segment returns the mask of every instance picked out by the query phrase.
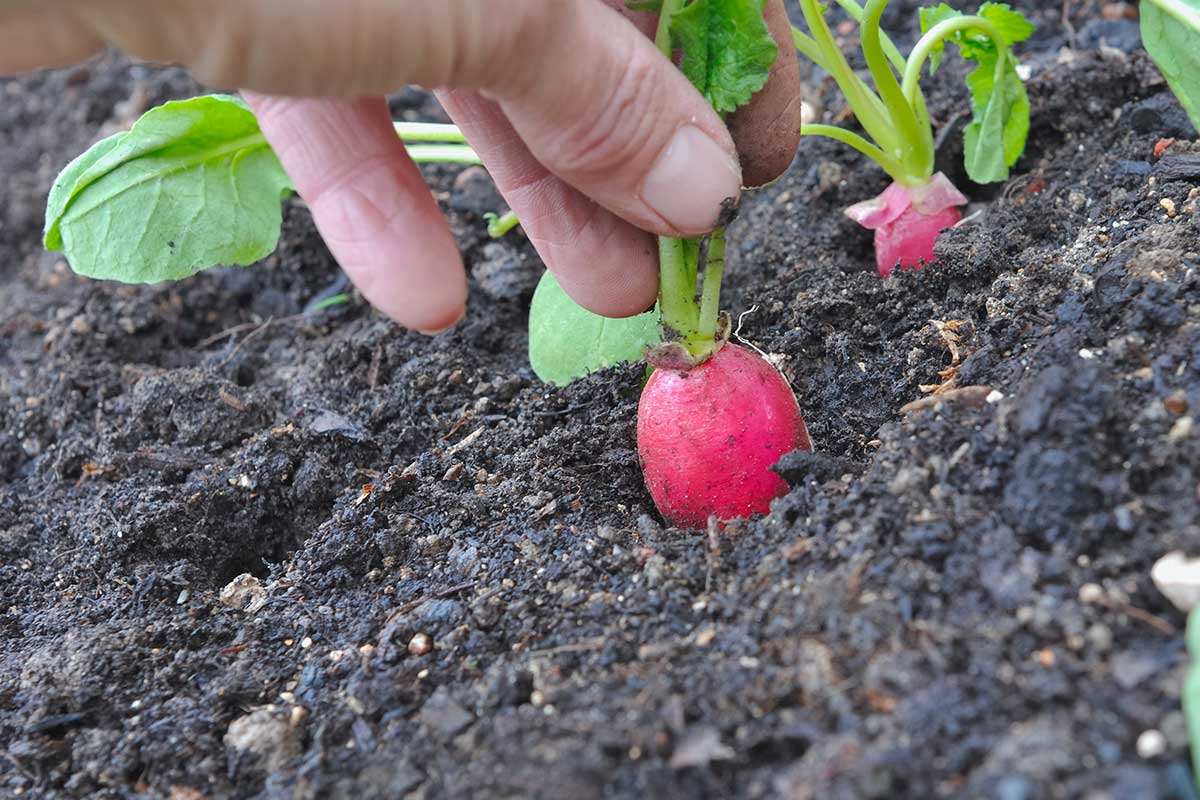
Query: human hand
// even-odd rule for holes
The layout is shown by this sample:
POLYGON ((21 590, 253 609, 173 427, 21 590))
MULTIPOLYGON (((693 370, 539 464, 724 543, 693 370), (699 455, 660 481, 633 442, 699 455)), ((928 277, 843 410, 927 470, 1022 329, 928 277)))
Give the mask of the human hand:
MULTIPOLYGON (((699 236, 714 227, 723 201, 738 196, 743 179, 733 138, 719 116, 643 34, 652 29, 654 17, 620 9, 620 0, 348 0, 334 4, 317 0, 154 0, 0 0, 0 73, 66 65, 98 53, 108 44, 142 58, 183 63, 202 83, 241 87, 331 251, 368 301, 401 324, 430 333, 452 326, 465 312, 466 283, 460 255, 437 205, 394 132, 383 94, 409 82, 439 88, 438 96, 480 155, 542 258, 574 299, 593 311, 614 317, 639 313, 653 304, 657 291, 657 254, 652 235, 699 236)), ((760 183, 779 175, 791 161, 799 136, 799 78, 782 0, 770 0, 768 19, 782 47, 771 81, 752 104, 731 117, 748 182, 760 183)))

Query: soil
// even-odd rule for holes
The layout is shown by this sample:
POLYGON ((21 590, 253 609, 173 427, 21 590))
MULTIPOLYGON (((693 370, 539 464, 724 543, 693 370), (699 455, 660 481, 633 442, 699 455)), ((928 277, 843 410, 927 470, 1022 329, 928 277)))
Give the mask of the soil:
MULTIPOLYGON (((182 72, 109 58, 74 69, 0 81, 0 277, 6 298, 0 322, 0 795, 46 798, 399 797, 1090 798, 1195 798, 1179 701, 1183 618, 1153 589, 1148 572, 1157 557, 1200 538, 1200 246, 1195 209, 1200 171, 1187 168, 1196 135, 1137 43, 1136 21, 1102 19, 1098 3, 1074 4, 1066 27, 1058 3, 1022 2, 1040 28, 1025 50, 1034 123, 1027 152, 1007 185, 973 189, 975 218, 941 240, 938 265, 881 281, 874 272, 869 237, 839 212, 885 187, 879 171, 832 142, 806 139, 788 176, 747 200, 731 232, 728 302, 747 341, 778 357, 800 397, 818 454, 787 456, 779 469, 795 486, 765 517, 709 533, 664 528, 641 483, 633 439, 641 366, 606 370, 563 390, 540 385, 524 360, 526 304, 541 267, 521 235, 488 242, 480 215, 500 203, 478 172, 428 171, 472 270, 470 315, 455 331, 431 339, 396 328, 360 301, 305 315, 303 310, 340 280, 300 201, 290 202, 280 250, 254 269, 217 269, 175 286, 129 287, 84 281, 38 245, 44 198, 58 168, 107 130, 126 123, 148 104, 199 91, 182 72), (909 407, 954 364, 946 333, 957 337, 957 391, 909 407), (1156 141, 1178 139, 1157 159, 1156 141)), ((953 131, 962 121, 964 67, 954 58, 929 84, 932 115, 953 131)), ((438 119, 429 96, 410 90, 392 99, 396 115, 438 119)), ((911 43, 914 3, 895 3, 886 24, 911 43)), ((830 82, 808 72, 828 120, 842 110, 830 82)), ((942 154, 953 179, 962 153, 953 134, 942 154)))

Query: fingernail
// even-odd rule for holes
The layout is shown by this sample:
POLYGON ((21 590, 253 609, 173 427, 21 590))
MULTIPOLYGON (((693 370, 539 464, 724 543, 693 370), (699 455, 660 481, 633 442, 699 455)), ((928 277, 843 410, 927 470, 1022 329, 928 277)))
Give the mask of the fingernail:
POLYGON ((718 220, 723 202, 740 194, 740 170, 734 158, 699 128, 688 124, 677 131, 648 174, 642 189, 642 200, 669 223, 683 233, 700 234, 711 230, 718 220))
POLYGON ((458 317, 450 324, 440 329, 432 330, 418 330, 417 332, 423 335, 432 337, 448 332, 459 324, 466 317, 466 309, 464 308, 458 317))

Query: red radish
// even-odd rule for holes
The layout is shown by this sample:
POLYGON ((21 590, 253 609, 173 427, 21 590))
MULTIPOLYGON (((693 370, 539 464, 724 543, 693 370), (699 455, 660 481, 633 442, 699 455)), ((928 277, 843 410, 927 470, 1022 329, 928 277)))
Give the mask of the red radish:
POLYGON ((786 452, 813 449, 798 404, 785 378, 759 355, 741 347, 727 343, 705 362, 686 370, 659 367, 649 379, 639 401, 637 439, 646 484, 658 509, 671 524, 680 527, 704 527, 711 514, 724 521, 769 510, 770 501, 788 491, 786 482, 770 469, 786 452))
POLYGON ((923 186, 910 187, 894 182, 880 195, 847 208, 845 213, 861 225, 875 231, 875 247, 877 268, 881 276, 887 277, 898 263, 903 268, 917 268, 934 260, 934 243, 944 229, 951 228, 963 218, 958 206, 968 201, 940 171, 923 186))
POLYGON ((899 262, 900 268, 918 268, 934 260, 934 245, 943 230, 952 227, 962 219, 962 212, 952 205, 934 214, 925 214, 910 206, 895 220, 874 230, 874 241, 878 273, 883 277, 887 277, 899 262))

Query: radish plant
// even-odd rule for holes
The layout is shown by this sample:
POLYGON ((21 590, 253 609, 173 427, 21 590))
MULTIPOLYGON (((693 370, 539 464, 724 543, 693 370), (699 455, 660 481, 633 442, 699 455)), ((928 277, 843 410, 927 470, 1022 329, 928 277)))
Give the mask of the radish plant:
MULTIPOLYGON (((725 245, 723 228, 702 239, 660 239, 660 297, 656 309, 631 319, 605 319, 576 306, 548 272, 535 293, 530 312, 530 360, 539 377, 563 384, 601 367, 643 357, 655 368, 639 402, 638 448, 651 495, 666 519, 681 525, 704 525, 712 514, 724 520, 763 511, 787 486, 770 468, 787 451, 812 448, 793 393, 782 375, 756 353, 727 343, 730 318, 719 309, 725 245)), ((281 225, 281 202, 295 190, 246 103, 233 96, 213 95, 167 104, 148 112, 130 129, 100 142, 65 168, 49 196, 44 240, 48 249, 63 250, 75 272, 92 277, 140 284, 181 279, 218 264, 248 265, 266 256, 277 246, 281 225)), ((779 50, 763 17, 766 0, 648 0, 635 7, 660 14, 656 42, 721 115, 737 110, 765 85, 779 50)), ((416 162, 480 163, 455 126, 401 123, 395 127, 416 162)), ((499 237, 519 222, 513 214, 489 217, 489 234, 499 237)))
POLYGON ((800 53, 828 72, 836 82, 866 135, 823 123, 803 126, 803 134, 826 136, 856 149, 880 166, 894 181, 881 195, 847 208, 847 215, 874 233, 877 269, 883 277, 898 265, 915 268, 933 260, 933 245, 941 230, 957 224, 967 198, 941 173, 934 173, 934 134, 919 80, 927 62, 931 73, 938 68, 947 43, 956 44, 962 57, 977 64, 967 78, 974 117, 965 130, 965 167, 970 180, 980 183, 1003 181, 1023 151, 1029 128, 1029 103, 1011 46, 1030 37, 1035 26, 1004 3, 984 2, 977 15, 965 15, 945 4, 920 10, 922 36, 906 59, 882 31, 879 22, 889 0, 869 0, 864 7, 852 0, 836 1, 860 26, 861 47, 874 89, 855 73, 839 48, 817 0, 799 0, 808 32, 793 29, 794 43, 800 53))
MULTIPOLYGON (((795 396, 785 378, 759 354, 729 343, 729 315, 720 312, 720 291, 724 268, 725 230, 720 228, 704 239, 659 238, 660 288, 657 310, 631 319, 607 320, 575 306, 547 273, 533 300, 530 318, 530 357, 536 372, 545 380, 564 384, 599 367, 643 355, 653 370, 641 393, 637 425, 638 451, 648 489, 660 513, 675 526, 703 527, 710 517, 726 520, 767 511, 771 500, 783 494, 788 486, 771 468, 787 451, 812 448, 795 396)), ((728 114, 746 103, 765 85, 779 49, 762 17, 766 0, 651 0, 633 6, 660 14, 656 42, 667 57, 678 57, 679 67, 720 114, 728 114)))

